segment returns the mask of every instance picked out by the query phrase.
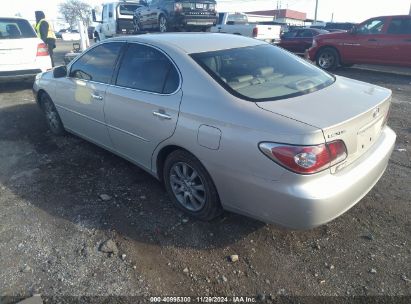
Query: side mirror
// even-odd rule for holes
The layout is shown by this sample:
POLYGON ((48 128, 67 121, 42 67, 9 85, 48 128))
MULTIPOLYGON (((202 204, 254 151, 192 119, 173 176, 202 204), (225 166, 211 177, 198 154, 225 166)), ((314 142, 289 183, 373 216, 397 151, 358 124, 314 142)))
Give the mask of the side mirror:
POLYGON ((349 32, 349 33, 354 35, 357 34, 358 30, 359 29, 355 26, 353 26, 349 32))
POLYGON ((67 76, 67 67, 65 66, 58 66, 53 69, 53 77, 56 78, 62 78, 67 76))

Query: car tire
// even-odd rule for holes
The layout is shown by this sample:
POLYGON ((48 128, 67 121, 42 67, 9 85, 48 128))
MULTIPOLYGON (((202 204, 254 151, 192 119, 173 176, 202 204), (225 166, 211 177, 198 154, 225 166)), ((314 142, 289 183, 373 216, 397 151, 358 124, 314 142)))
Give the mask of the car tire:
POLYGON ((158 22, 158 27, 160 32, 163 33, 168 32, 168 23, 166 17, 164 15, 160 15, 158 22))
POLYGON ((337 51, 333 48, 326 47, 328 48, 321 49, 316 57, 316 64, 321 68, 328 71, 334 70, 338 67, 339 63, 339 55, 337 51))
POLYGON ((46 121, 49 128, 52 133, 59 136, 64 135, 65 133, 64 125, 63 124, 56 108, 50 97, 45 93, 43 93, 40 98, 41 107, 46 117, 46 121))
POLYGON ((165 162, 163 172, 163 178, 167 192, 175 206, 189 215, 201 220, 208 221, 213 219, 222 214, 223 211, 216 188, 211 177, 205 168, 198 159, 188 152, 181 150, 176 150, 169 155, 165 162))

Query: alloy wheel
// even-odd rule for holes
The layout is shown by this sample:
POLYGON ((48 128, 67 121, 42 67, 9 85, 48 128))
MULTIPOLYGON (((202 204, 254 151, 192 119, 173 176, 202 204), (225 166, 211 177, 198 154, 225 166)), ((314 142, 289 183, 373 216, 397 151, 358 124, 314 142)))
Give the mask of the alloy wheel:
POLYGON ((320 67, 324 69, 328 69, 334 65, 336 60, 334 55, 332 53, 328 52, 325 52, 321 53, 318 59, 318 63, 320 67))
POLYGON ((52 130, 58 130, 60 126, 60 123, 58 114, 54 106, 49 102, 45 102, 44 105, 44 110, 46 117, 47 121, 49 125, 52 130))
POLYGON ((163 16, 161 16, 159 22, 159 28, 160 32, 165 33, 163 32, 167 32, 167 21, 165 17, 163 16))
POLYGON ((186 163, 182 162, 178 162, 173 165, 170 170, 170 182, 171 188, 178 202, 185 208, 193 212, 197 212, 201 210, 206 203, 206 196, 205 187, 203 181, 197 171, 192 167, 186 163))

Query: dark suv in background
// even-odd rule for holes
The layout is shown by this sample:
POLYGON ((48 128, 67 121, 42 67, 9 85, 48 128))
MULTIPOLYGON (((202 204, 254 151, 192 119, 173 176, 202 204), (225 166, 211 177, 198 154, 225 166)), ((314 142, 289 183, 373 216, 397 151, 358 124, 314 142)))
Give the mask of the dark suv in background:
POLYGON ((143 31, 156 30, 163 32, 178 30, 210 31, 208 30, 217 23, 218 17, 216 10, 216 0, 148 0, 139 2, 144 5, 135 11, 133 20, 136 33, 143 31))

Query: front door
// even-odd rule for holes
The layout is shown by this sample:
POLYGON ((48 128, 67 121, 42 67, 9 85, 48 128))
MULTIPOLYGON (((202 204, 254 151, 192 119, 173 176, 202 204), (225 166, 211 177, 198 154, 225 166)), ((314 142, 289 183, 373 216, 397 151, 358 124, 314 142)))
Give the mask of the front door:
POLYGON ((149 170, 151 169, 151 156, 158 144, 171 136, 174 132, 177 122, 182 93, 180 86, 180 75, 172 62, 163 52, 151 47, 131 42, 128 46, 119 68, 116 84, 107 88, 105 108, 106 119, 110 134, 115 150, 126 158, 149 170))
POLYGON ((380 61, 385 56, 384 52, 383 43, 387 22, 387 17, 380 17, 378 18, 374 18, 367 21, 360 25, 355 33, 350 33, 346 35, 346 38, 342 44, 341 48, 344 55, 345 61, 352 63, 375 63, 380 61))
POLYGON ((111 42, 102 44, 89 50, 71 65, 68 77, 64 78, 56 79, 55 97, 53 98, 64 125, 68 129, 96 143, 108 148, 112 147, 105 122, 104 107, 106 100, 106 90, 111 81, 114 68, 120 50, 124 43, 120 42, 111 42))
POLYGON ((411 67, 411 16, 399 16, 392 18, 387 31, 386 38, 384 42, 384 46, 386 55, 385 61, 392 64, 404 66, 411 67))

